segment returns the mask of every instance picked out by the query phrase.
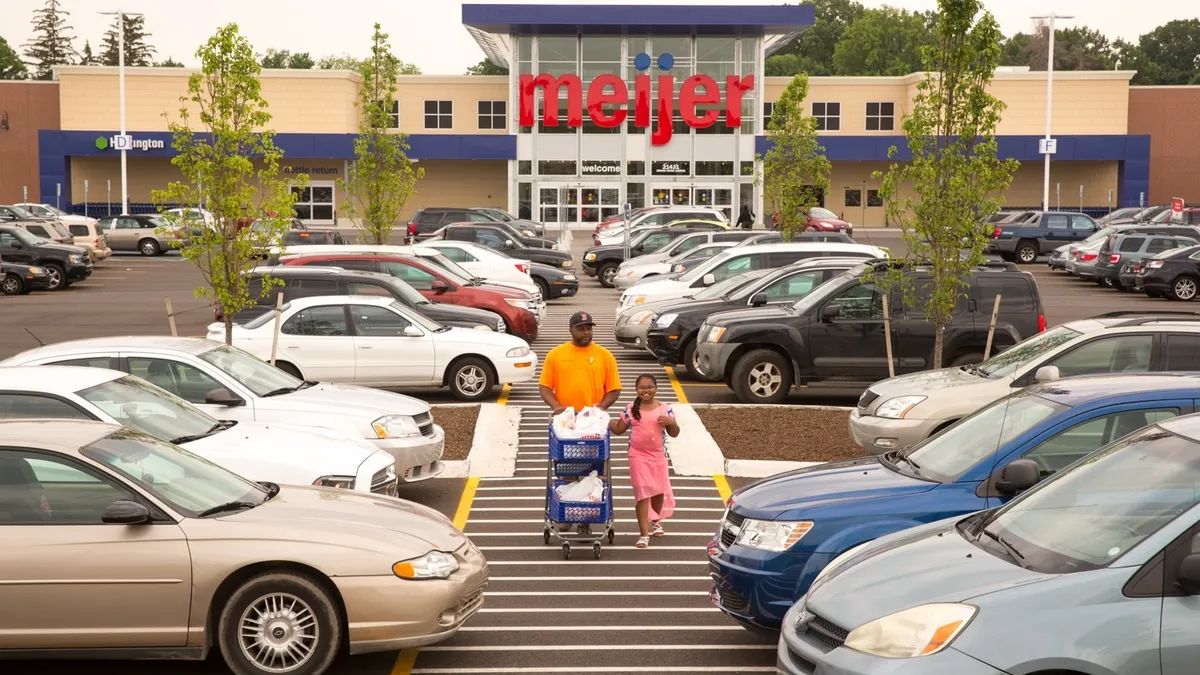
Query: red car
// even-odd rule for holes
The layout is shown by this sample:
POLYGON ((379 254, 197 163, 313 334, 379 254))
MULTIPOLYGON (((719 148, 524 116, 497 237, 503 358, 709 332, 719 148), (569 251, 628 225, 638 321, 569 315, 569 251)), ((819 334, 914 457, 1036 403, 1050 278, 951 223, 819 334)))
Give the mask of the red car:
POLYGON ((519 289, 490 284, 475 285, 449 271, 423 259, 401 255, 380 253, 347 253, 343 254, 299 255, 284 256, 279 263, 287 266, 306 265, 330 266, 387 273, 404 281, 431 301, 488 310, 502 315, 509 333, 531 342, 538 336, 538 322, 534 297, 529 293, 519 289))
POLYGON ((853 225, 849 222, 841 219, 831 211, 823 208, 818 207, 810 210, 810 214, 805 229, 808 230, 824 232, 843 232, 848 236, 853 236, 853 225))

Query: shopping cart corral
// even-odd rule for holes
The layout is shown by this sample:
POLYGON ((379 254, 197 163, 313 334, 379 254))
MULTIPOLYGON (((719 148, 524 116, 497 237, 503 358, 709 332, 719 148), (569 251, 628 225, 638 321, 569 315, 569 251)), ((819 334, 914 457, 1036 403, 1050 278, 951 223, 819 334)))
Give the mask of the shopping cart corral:
POLYGON ((556 436, 553 421, 549 428, 549 461, 547 467, 547 483, 544 531, 544 544, 549 545, 552 537, 561 542, 564 559, 569 559, 572 543, 590 544, 595 558, 600 559, 604 537, 610 545, 614 542, 612 483, 611 476, 611 435, 606 429, 603 439, 561 439, 556 436), (568 483, 571 479, 589 476, 594 470, 603 483, 602 499, 598 502, 588 501, 567 501, 559 497, 558 487, 568 483), (559 531, 560 525, 579 526, 577 531, 559 531), (604 525, 597 531, 592 530, 592 525, 604 525))

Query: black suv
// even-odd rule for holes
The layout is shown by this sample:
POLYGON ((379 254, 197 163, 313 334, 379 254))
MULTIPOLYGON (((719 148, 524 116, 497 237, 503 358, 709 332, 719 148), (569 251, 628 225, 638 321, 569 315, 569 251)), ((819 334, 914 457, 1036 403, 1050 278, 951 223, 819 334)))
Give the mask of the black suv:
POLYGON ((8 262, 45 267, 50 275, 50 290, 62 290, 74 282, 85 280, 92 274, 93 265, 89 251, 83 247, 53 243, 35 236, 21 227, 4 225, 0 227, 0 257, 8 262))
POLYGON ((539 236, 534 229, 521 226, 520 221, 512 222, 504 220, 481 209, 451 208, 429 208, 416 211, 408 224, 408 238, 418 241, 434 235, 439 230, 446 225, 462 223, 484 223, 501 227, 511 238, 520 241, 523 245, 538 248, 553 248, 554 241, 539 236))
MULTIPOLYGON (((697 339, 697 365, 703 376, 724 381, 744 403, 779 403, 787 397, 794 383, 802 385, 820 381, 862 385, 890 377, 884 331, 883 292, 869 277, 898 262, 880 261, 859 266, 820 286, 792 306, 741 309, 714 314, 700 327, 697 339)), ((943 335, 945 363, 957 366, 982 362, 995 296, 1002 296, 992 352, 998 352, 1046 329, 1043 307, 1034 277, 1010 263, 985 264, 972 270, 968 287, 943 335)), ((908 266, 905 271, 914 290, 914 304, 905 304, 903 291, 894 288, 889 297, 893 361, 897 375, 938 367, 932 361, 935 334, 923 311, 930 272, 928 266, 908 266)))
POLYGON ((501 223, 468 223, 447 225, 428 237, 421 238, 424 242, 439 239, 473 242, 504 253, 511 257, 546 264, 557 267, 572 267, 572 259, 569 254, 549 247, 528 246, 513 237, 501 223))
MULTIPOLYGON (((237 313, 234 317, 234 323, 245 323, 275 307, 277 295, 282 292, 286 301, 298 298, 320 296, 369 295, 392 297, 402 304, 443 325, 473 329, 483 327, 502 333, 508 329, 502 317, 492 311, 431 302, 408 284, 389 274, 330 267, 302 266, 275 266, 257 268, 250 272, 249 296, 258 298, 256 307, 237 313), (265 298, 261 296, 263 275, 283 281, 283 286, 275 284, 265 298)), ((221 321, 222 317, 218 309, 216 320, 221 321)))
POLYGON ((1200 245, 1162 253, 1142 261, 1141 268, 1135 276, 1135 287, 1137 291, 1144 292, 1151 297, 1164 297, 1174 300, 1193 301, 1200 295, 1200 245))

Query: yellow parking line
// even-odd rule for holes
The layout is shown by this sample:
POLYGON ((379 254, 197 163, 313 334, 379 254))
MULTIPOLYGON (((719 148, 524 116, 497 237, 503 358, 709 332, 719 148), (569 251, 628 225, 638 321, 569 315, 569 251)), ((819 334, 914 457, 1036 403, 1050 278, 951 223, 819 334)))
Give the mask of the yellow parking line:
POLYGON ((391 671, 391 675, 410 675, 415 664, 418 654, 418 649, 406 649, 398 653, 397 659, 391 671))
POLYGON ((713 479, 723 502, 728 503, 729 499, 732 495, 732 491, 725 475, 718 474, 713 476, 713 479))
POLYGON ((467 523, 475 495, 480 481, 479 477, 469 477, 464 487, 456 513, 453 522, 456 528, 460 530, 464 529, 467 523))
POLYGON ((506 405, 509 395, 511 391, 511 384, 505 384, 502 388, 501 392, 497 400, 497 404, 502 405, 506 405))
POLYGON ((683 388, 676 376, 673 368, 664 366, 664 369, 666 373, 677 398, 681 404, 687 404, 688 400, 683 388))

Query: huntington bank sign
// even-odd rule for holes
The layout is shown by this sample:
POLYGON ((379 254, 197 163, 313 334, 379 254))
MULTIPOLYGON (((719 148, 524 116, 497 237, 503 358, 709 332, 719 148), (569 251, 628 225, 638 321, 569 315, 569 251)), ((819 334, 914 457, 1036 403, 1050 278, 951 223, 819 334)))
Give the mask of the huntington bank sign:
MULTIPOLYGON (((653 116, 658 118, 651 136, 652 145, 659 146, 667 144, 671 140, 675 102, 674 98, 675 80, 672 75, 658 75, 658 101, 651 102, 651 75, 641 73, 635 77, 632 107, 627 83, 615 74, 602 74, 593 80, 587 89, 587 109, 592 122, 602 128, 615 128, 626 122, 631 106, 635 127, 650 128, 653 116)), ((559 126, 559 90, 566 89, 567 115, 566 125, 570 127, 582 127, 583 92, 580 78, 573 73, 560 76, 523 74, 519 82, 519 125, 532 128, 536 122, 535 90, 542 87, 545 104, 544 125, 552 127, 559 126)), ((720 92, 716 81, 708 75, 692 75, 684 81, 680 90, 678 105, 681 117, 691 128, 704 129, 717 124, 721 111, 713 107, 698 113, 697 106, 711 106, 721 103, 720 92)), ((726 76, 726 99, 724 103, 724 125, 734 129, 740 125, 743 94, 754 89, 754 76, 726 76)), ((656 61, 659 69, 667 72, 673 67, 674 59, 670 54, 661 54, 656 61)), ((649 70, 651 60, 649 55, 642 53, 635 58, 635 67, 640 71, 649 70)))
POLYGON ((95 142, 96 148, 100 150, 140 150, 142 151, 164 149, 165 145, 162 140, 148 139, 137 139, 130 135, 118 135, 120 134, 109 137, 98 137, 95 142))

